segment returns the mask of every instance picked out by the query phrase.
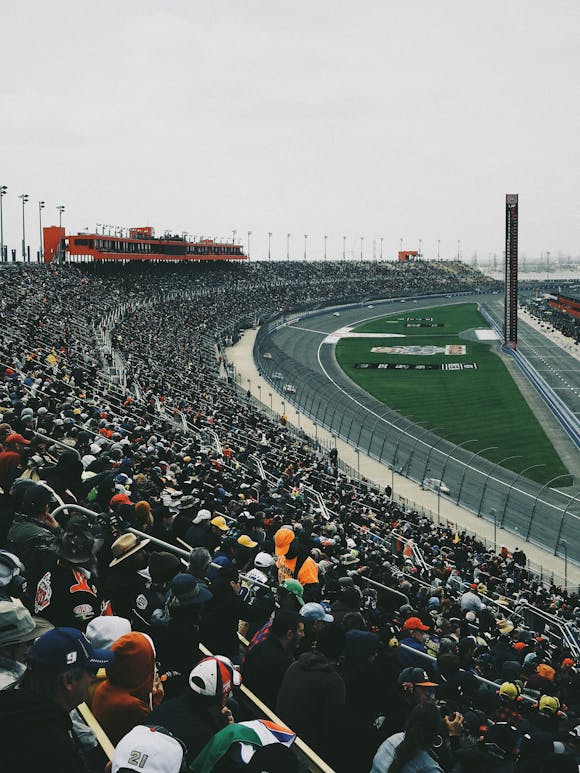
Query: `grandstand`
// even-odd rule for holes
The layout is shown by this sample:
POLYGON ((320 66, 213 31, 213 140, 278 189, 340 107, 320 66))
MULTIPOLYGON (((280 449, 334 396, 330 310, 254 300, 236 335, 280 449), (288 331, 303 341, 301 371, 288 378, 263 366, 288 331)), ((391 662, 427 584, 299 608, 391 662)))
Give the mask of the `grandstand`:
MULTIPOLYGON (((188 671, 212 652, 242 663, 243 683, 230 706, 237 723, 265 717, 291 745, 306 770, 369 771, 379 748, 436 686, 447 766, 457 749, 456 714, 462 714, 468 739, 467 711, 481 711, 480 723, 510 718, 522 735, 552 703, 535 704, 545 695, 569 706, 571 718, 579 705, 580 617, 577 589, 533 574, 522 550, 492 550, 472 533, 437 522, 396 498, 390 486, 374 486, 343 466, 335 448, 326 448, 274 411, 268 413, 226 367, 227 345, 238 341, 246 329, 286 315, 374 299, 494 291, 498 285, 461 263, 430 264, 417 260, 400 263, 319 263, 152 265, 4 265, 0 267, 0 414, 0 487, 0 546, 18 557, 16 562, 0 552, 0 590, 4 599, 20 597, 30 610, 57 625, 83 629, 104 610, 129 620, 135 638, 145 632, 154 640, 162 683, 150 681, 138 725, 161 716, 181 727, 178 708, 196 683, 188 671), (49 585, 60 572, 79 572, 99 603, 71 604, 66 586, 49 585), (49 491, 41 524, 33 504, 49 491), (22 524, 37 530, 38 542, 22 538, 22 524), (285 619, 274 602, 288 613, 287 628, 278 635, 275 621, 285 619), (297 580, 292 590, 280 586, 288 573, 297 580), (83 539, 91 549, 75 564, 83 539), (171 560, 171 553, 187 562, 187 570, 171 560), (247 637, 237 637, 241 618, 247 637), (313 706, 307 723, 299 720, 313 706)), ((113 669, 73 721, 90 723, 81 740, 90 770, 102 770, 105 755, 112 756, 118 730, 104 696, 113 669)), ((226 711, 208 734, 192 738, 186 761, 201 771, 205 744, 225 725, 226 711)), ((0 707, 5 729, 18 729, 12 695, 0 690, 0 707)), ((566 740, 575 722, 556 717, 553 741, 566 740)))

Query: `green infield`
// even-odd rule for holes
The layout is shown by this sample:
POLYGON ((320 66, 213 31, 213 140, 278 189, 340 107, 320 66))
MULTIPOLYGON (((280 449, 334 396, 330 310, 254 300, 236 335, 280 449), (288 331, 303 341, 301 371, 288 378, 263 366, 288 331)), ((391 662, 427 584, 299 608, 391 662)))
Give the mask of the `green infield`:
MULTIPOLYGON (((342 338, 335 347, 338 362, 351 379, 381 402, 427 427, 445 428, 435 433, 457 444, 475 438, 479 444, 471 444, 469 449, 497 446, 499 450, 483 454, 494 461, 512 455, 520 457, 505 466, 517 471, 534 464, 546 465, 530 471, 529 477, 541 483, 568 472, 543 429, 517 387, 497 351, 497 342, 478 341, 473 329, 489 328, 474 303, 423 309, 414 304, 403 312, 365 323, 353 329, 355 333, 387 333, 405 337, 381 338, 342 338), (399 348, 399 353, 370 351, 374 348, 399 348), (410 349, 404 347, 421 347, 422 351, 410 349)), ((572 484, 562 480, 559 486, 572 484)))

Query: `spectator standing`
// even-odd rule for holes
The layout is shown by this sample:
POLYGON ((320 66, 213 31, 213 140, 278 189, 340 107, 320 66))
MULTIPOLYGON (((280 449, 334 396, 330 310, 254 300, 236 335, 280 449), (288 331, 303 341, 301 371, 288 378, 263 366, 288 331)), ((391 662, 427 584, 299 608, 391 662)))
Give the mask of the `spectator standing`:
MULTIPOLYGON (((417 617, 409 617, 405 622, 403 626, 403 632, 407 635, 401 640, 401 644, 411 648, 417 652, 425 654, 426 650, 425 644, 426 634, 430 629, 417 617)), ((419 664, 424 664, 425 658, 416 657, 410 652, 400 649, 399 654, 399 661, 402 666, 407 666, 419 664)))
POLYGON ((30 445, 30 441, 25 439, 20 433, 9 432, 4 441, 4 448, 0 453, 0 486, 5 492, 9 491, 14 481, 18 476, 18 471, 22 468, 24 460, 24 450, 26 446, 30 445))
POLYGON ((40 770, 64 773, 86 773, 87 769, 84 762, 80 745, 72 731, 70 712, 86 699, 92 676, 100 667, 110 665, 114 656, 109 650, 95 650, 81 632, 75 629, 57 628, 46 633, 37 640, 28 652, 27 667, 16 689, 0 691, 0 737, 2 745, 2 762, 4 770, 22 773, 36 773, 40 770))
POLYGON ((150 540, 146 539, 141 540, 131 533, 126 533, 118 537, 113 543, 111 549, 113 558, 109 565, 109 570, 105 582, 105 596, 111 603, 114 614, 133 621, 134 615, 134 606, 136 598, 147 590, 147 581, 139 572, 148 566, 148 558, 144 548, 149 544, 150 540))
POLYGON ((107 679, 97 686, 93 698, 93 712, 113 744, 117 744, 120 739, 135 726, 146 720, 152 708, 153 690, 155 675, 155 652, 151 639, 143 633, 134 632, 121 637, 112 645, 111 650, 115 657, 113 662, 107 667, 107 679))
POLYGON ((26 567, 26 576, 30 587, 33 591, 36 583, 46 567, 51 565, 58 550, 63 529, 49 512, 49 505, 51 501, 51 493, 41 485, 34 485, 27 488, 22 499, 21 510, 15 517, 12 525, 8 533, 7 544, 9 550, 17 555, 26 567))
POLYGON ((51 569, 47 570, 37 583, 34 599, 34 613, 49 619, 54 626, 74 627, 84 631, 89 621, 100 614, 100 599, 90 569, 94 561, 94 538, 89 530, 75 528, 64 533, 61 544, 58 550, 56 563, 51 569))
POLYGON ((335 668, 345 646, 345 635, 340 625, 328 624, 318 633, 315 651, 303 653, 285 672, 278 695, 276 706, 276 712, 296 733, 301 738, 324 758, 329 759, 334 744, 333 733, 337 724, 337 718, 344 712, 345 700, 345 683, 335 668))
POLYGON ((33 618, 21 602, 0 600, 0 690, 3 690, 17 682, 25 671, 26 656, 35 639, 39 638, 45 632, 53 628, 52 624, 42 618, 33 618))
POLYGON ((219 656, 203 658, 189 673, 187 689, 180 695, 165 701, 150 714, 146 724, 155 725, 162 725, 185 744, 187 751, 187 762, 190 763, 217 732, 234 721, 231 711, 226 705, 233 689, 241 684, 241 677, 229 659, 219 656))
POLYGON ((315 561, 309 556, 306 548, 302 546, 291 529, 283 527, 277 531, 274 537, 276 554, 278 558, 278 579, 280 583, 287 579, 297 579, 303 587, 309 584, 319 584, 318 566, 315 561))
POLYGON ((439 764, 436 754, 436 745, 442 746, 442 725, 438 709, 433 703, 424 703, 419 705, 411 712, 404 732, 393 734, 379 748, 375 756, 371 773, 409 773, 413 772, 428 773, 443 773, 443 767, 439 764))
POLYGON ((248 651, 244 665, 243 673, 246 684, 254 693, 270 707, 275 706, 279 689, 286 670, 294 660, 294 654, 304 635, 304 623, 297 612, 281 609, 276 612, 267 638, 248 651))

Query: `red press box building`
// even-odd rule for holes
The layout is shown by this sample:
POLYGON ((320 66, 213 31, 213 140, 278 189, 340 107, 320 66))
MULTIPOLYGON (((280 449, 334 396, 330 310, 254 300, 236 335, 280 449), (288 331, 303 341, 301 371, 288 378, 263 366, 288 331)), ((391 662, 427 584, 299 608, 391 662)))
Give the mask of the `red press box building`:
POLYGON ((557 310, 565 313, 580 320, 580 296, 575 297, 558 294, 558 295, 548 295, 548 301, 551 307, 557 310))
POLYGON ((197 241, 189 241, 179 236, 155 237, 153 228, 147 227, 129 229, 129 236, 120 236, 94 233, 66 234, 65 229, 57 226, 43 228, 44 263, 54 262, 133 261, 216 261, 248 260, 241 245, 230 243, 220 243, 210 239, 201 239, 197 241))

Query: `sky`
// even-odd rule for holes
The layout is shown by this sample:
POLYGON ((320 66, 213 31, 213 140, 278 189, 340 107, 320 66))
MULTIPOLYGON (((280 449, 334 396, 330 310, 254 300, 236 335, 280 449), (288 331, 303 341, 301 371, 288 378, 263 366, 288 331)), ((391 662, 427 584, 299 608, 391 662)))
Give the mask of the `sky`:
POLYGON ((462 255, 463 259, 501 257, 504 246, 505 193, 520 193, 520 256, 580 256, 580 3, 576 0, 359 0, 211 0, 129 0, 86 3, 76 0, 22 1, 2 4, 2 76, 0 80, 0 184, 9 187, 3 202, 5 244, 18 248, 22 238, 21 193, 27 193, 26 231, 33 253, 39 248, 38 202, 44 199, 43 224, 58 224, 57 204, 64 204, 63 224, 71 234, 103 224, 126 227, 143 225, 201 236, 246 242, 251 230, 251 257, 266 258, 270 231, 272 258, 286 256, 288 232, 291 258, 303 258, 306 233, 308 258, 322 258, 325 233, 328 258, 341 257, 345 235, 347 256, 366 256, 381 255, 392 260, 399 248, 420 249, 427 258, 462 255))

